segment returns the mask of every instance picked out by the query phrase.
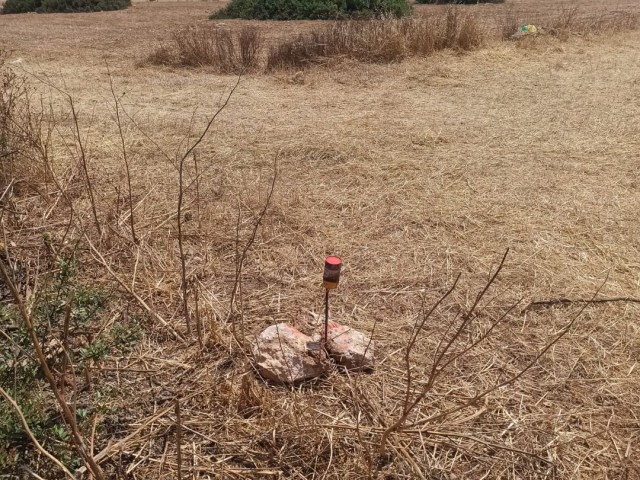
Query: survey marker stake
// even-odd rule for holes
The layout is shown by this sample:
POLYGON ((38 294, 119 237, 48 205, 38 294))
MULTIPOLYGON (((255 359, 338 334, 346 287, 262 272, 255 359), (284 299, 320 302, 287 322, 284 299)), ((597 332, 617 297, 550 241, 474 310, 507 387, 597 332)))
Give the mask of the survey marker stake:
POLYGON ((325 310, 324 333, 324 346, 326 347, 328 340, 329 304, 329 291, 335 289, 338 287, 342 262, 340 258, 336 256, 328 256, 325 260, 323 279, 323 286, 325 289, 325 310))

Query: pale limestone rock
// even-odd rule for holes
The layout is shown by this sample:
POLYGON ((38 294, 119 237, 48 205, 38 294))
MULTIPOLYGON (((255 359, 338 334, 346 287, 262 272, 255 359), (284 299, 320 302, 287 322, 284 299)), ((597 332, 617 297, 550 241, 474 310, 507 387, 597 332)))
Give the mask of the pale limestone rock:
POLYGON ((258 370, 263 377, 281 383, 294 383, 320 376, 326 372, 328 365, 323 359, 318 343, 308 336, 286 323, 280 323, 268 327, 258 335, 254 351, 255 359, 258 370))
MULTIPOLYGON (((375 354, 374 343, 371 338, 363 333, 336 322, 329 322, 328 329, 328 339, 326 347, 327 350, 336 363, 352 371, 373 369, 374 364, 374 358, 375 354)), ((319 333, 321 339, 324 335, 324 325, 319 333)))

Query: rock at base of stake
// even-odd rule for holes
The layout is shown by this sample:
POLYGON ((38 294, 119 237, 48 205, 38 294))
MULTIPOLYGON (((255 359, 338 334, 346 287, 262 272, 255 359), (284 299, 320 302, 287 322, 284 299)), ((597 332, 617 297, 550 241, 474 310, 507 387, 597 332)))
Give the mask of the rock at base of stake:
MULTIPOLYGON (((336 322, 329 322, 328 327, 328 339, 326 347, 329 353, 336 363, 351 371, 366 370, 371 370, 374 366, 374 343, 371 338, 363 333, 336 322)), ((324 327, 322 327, 321 336, 324 336, 324 327)))
POLYGON ((260 374, 265 378, 280 383, 294 383, 320 376, 326 372, 327 364, 323 360, 318 343, 308 336, 286 323, 280 323, 267 328, 259 334, 254 350, 256 365, 260 374))

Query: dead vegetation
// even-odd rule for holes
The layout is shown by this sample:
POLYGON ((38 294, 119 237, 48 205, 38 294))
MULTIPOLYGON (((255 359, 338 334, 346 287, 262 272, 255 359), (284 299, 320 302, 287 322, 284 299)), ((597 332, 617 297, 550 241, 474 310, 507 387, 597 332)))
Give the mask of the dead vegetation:
POLYGON ((11 338, 6 386, 0 416, 21 408, 41 445, 33 449, 31 439, 11 436, 3 473, 52 477, 63 471, 41 451, 49 451, 70 470, 92 468, 88 454, 98 466, 93 478, 377 478, 632 479, 638 477, 638 353, 640 346, 638 311, 635 135, 639 126, 626 93, 637 77, 633 48, 581 43, 550 61, 533 51, 509 50, 509 43, 473 58, 449 56, 366 71, 368 84, 352 70, 327 84, 284 86, 272 78, 242 78, 235 93, 232 80, 194 72, 187 104, 174 105, 182 75, 163 85, 140 81, 145 90, 121 93, 130 72, 104 67, 101 97, 91 97, 84 78, 67 82, 89 98, 79 98, 49 79, 13 69, 10 77, 38 88, 45 95, 22 94, 5 120, 5 151, 12 163, 2 163, 7 185, 2 201, 2 265, 6 267, 1 331, 11 338), (252 371, 249 347, 254 335, 269 324, 288 320, 307 333, 315 328, 323 297, 319 287, 323 255, 341 253, 346 266, 333 310, 337 317, 372 335, 381 351, 374 374, 350 376, 334 370, 323 380, 289 389, 266 384, 252 371), (55 382, 37 382, 25 397, 14 381, 23 362, 33 367, 35 343, 19 329, 32 320, 47 330, 42 348, 55 382), (6 314, 22 302, 33 308, 20 318, 6 314), (57 388, 67 398, 71 416, 53 398, 57 388), (24 400, 42 395, 47 409, 37 410, 24 400), (397 97, 399 81, 412 89, 410 97, 397 97), (156 110, 141 108, 148 88, 156 110), (96 313, 88 294, 106 298, 96 313), (71 263, 77 265, 74 277, 61 282, 71 263), (591 48, 589 66, 578 50, 591 48), (13 280, 18 294, 5 291, 13 280))
POLYGON ((378 20, 333 22, 292 38, 283 40, 267 47, 254 27, 244 27, 239 30, 232 31, 202 26, 182 30, 175 33, 169 45, 163 44, 148 56, 147 61, 153 65, 211 66, 219 73, 230 73, 249 72, 257 69, 271 71, 303 67, 346 59, 372 63, 383 63, 396 62, 410 56, 427 56, 444 49, 467 51, 479 47, 484 41, 486 33, 473 15, 465 14, 453 8, 440 15, 431 17, 393 18, 378 20))
MULTIPOLYGON (((332 22, 291 38, 268 44, 255 27, 244 27, 238 30, 221 29, 210 26, 189 27, 175 32, 170 44, 162 44, 147 57, 147 63, 166 66, 174 65, 194 67, 208 66, 220 73, 231 73, 301 69, 312 65, 336 63, 346 59, 366 63, 392 63, 412 56, 425 57, 446 49, 469 51, 480 47, 490 39, 510 39, 519 29, 522 16, 511 11, 505 14, 499 27, 499 36, 494 33, 496 27, 478 20, 476 14, 450 7, 439 13, 400 18, 332 22)), ((559 10, 555 16, 540 24, 540 35, 548 34, 564 38, 570 35, 612 33, 637 29, 638 19, 635 13, 628 11, 605 11, 593 16, 584 16, 578 6, 559 10)))
POLYGON ((262 47, 262 41, 256 27, 245 27, 238 31, 232 31, 224 29, 213 29, 205 27, 193 27, 176 32, 173 37, 173 45, 175 49, 175 59, 167 60, 167 47, 161 46, 159 51, 152 54, 151 61, 155 59, 161 64, 167 64, 176 63, 180 65, 193 67, 210 66, 220 73, 229 73, 236 74, 253 71, 257 66, 262 47))
POLYGON ((5 51, 0 49, 0 162, 2 162, 2 171, 0 171, 0 189, 6 193, 6 189, 19 188, 23 179, 30 169, 22 163, 16 161, 17 156, 27 147, 27 135, 32 126, 26 117, 28 107, 26 103, 27 97, 27 91, 24 78, 5 66, 9 54, 5 51), (15 123, 14 119, 20 119, 20 123, 15 123))
POLYGON ((596 15, 585 16, 582 10, 577 6, 562 9, 549 25, 549 32, 556 35, 577 34, 594 34, 607 32, 612 33, 636 29, 638 26, 638 16, 632 12, 623 10, 604 11, 596 15))
POLYGON ((383 20, 336 22, 322 29, 315 30, 288 41, 284 41, 270 50, 267 59, 266 70, 271 71, 282 69, 302 68, 310 65, 345 59, 371 63, 385 63, 396 62, 410 56, 427 56, 444 49, 455 49, 464 51, 479 47, 484 42, 484 33, 474 16, 460 14, 456 9, 451 9, 442 17, 390 19, 383 20))

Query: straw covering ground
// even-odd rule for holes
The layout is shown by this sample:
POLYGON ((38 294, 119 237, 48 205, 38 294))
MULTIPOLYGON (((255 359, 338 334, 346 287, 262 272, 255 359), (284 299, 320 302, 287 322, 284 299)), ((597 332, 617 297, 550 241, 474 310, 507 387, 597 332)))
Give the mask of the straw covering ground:
MULTIPOLYGON (((99 317, 74 339, 85 350, 119 325, 141 327, 127 345, 84 360, 85 371, 76 374, 77 408, 87 409, 79 428, 107 478, 174 479, 180 465, 183 478, 402 479, 640 479, 640 367, 640 244, 638 164, 640 159, 640 33, 636 30, 597 35, 545 36, 516 43, 493 40, 471 53, 445 51, 384 65, 348 61, 303 70, 243 76, 202 143, 179 162, 236 85, 236 76, 216 74, 207 69, 149 66, 143 59, 178 28, 209 22, 207 15, 220 3, 136 3, 126 11, 95 14, 0 17, 0 44, 10 52, 5 65, 27 79, 34 105, 45 105, 44 125, 53 125, 47 166, 35 160, 3 194, 3 252, 25 271, 23 295, 55 277, 57 255, 76 257, 80 265, 77 282, 107 295, 99 317), (322 308, 322 261, 328 253, 343 257, 341 285, 332 297, 333 318, 374 336, 378 358, 373 374, 347 375, 337 370, 321 381, 291 388, 266 384, 256 376, 245 353, 256 333, 270 325, 288 321, 307 334, 316 327, 322 308), (435 353, 465 319, 470 320, 443 359, 453 359, 402 425, 385 437, 384 432, 402 417, 404 405, 424 390, 435 353), (465 316, 509 249, 503 268, 471 316, 465 316), (192 332, 186 334, 181 259, 185 264, 192 332), (625 298, 613 302, 532 304, 549 299, 590 300, 597 291, 597 299, 625 298), (424 316, 462 274, 455 289, 429 317, 424 316), (76 132, 67 92, 72 97, 80 134, 76 132), (531 366, 516 382, 492 389, 531 366), (536 356, 563 333, 540 359, 536 356), (181 199, 180 236, 176 218, 181 199)), ((548 4, 524 0, 471 8, 496 33, 515 13, 517 22, 544 24, 548 4)), ((61 471, 25 443, 4 453, 2 470, 24 474, 14 454, 27 451, 30 469, 49 479, 61 471)), ((314 28, 315 23, 258 24, 269 42, 314 28)), ((599 15, 594 2, 583 1, 581 14, 599 15)), ((252 22, 224 21, 221 28, 238 29, 252 22)), ((637 11, 636 2, 619 2, 618 11, 637 11)), ((43 448, 55 450, 60 439, 45 438, 43 448)), ((50 408, 50 422, 63 424, 55 406, 50 408)), ((440 6, 419 6, 419 15, 441 10, 440 6)))

